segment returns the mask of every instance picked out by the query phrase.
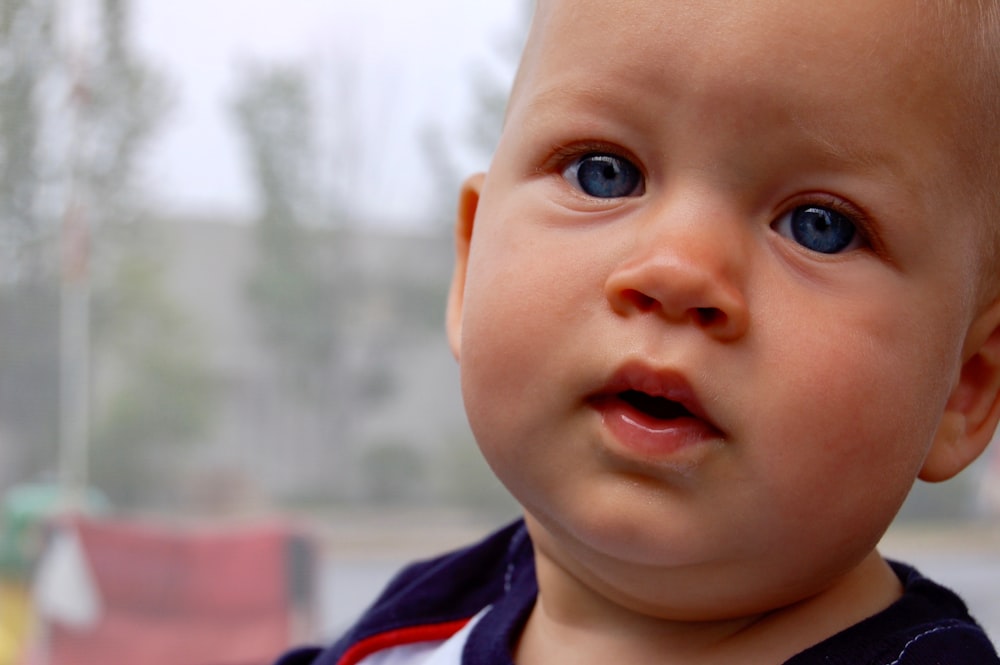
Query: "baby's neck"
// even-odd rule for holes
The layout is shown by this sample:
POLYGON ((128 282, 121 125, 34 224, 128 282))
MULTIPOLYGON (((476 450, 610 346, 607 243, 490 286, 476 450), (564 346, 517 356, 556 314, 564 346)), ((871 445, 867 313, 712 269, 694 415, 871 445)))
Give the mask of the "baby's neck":
POLYGON ((743 665, 747 663, 779 665, 803 650, 886 608, 901 595, 901 583, 889 567, 875 551, 857 567, 825 591, 796 604, 760 615, 710 622, 680 622, 664 620, 631 611, 594 592, 542 554, 535 552, 540 594, 517 647, 515 658, 516 665, 545 665, 563 663, 605 665, 610 662, 625 662, 635 665, 743 665))

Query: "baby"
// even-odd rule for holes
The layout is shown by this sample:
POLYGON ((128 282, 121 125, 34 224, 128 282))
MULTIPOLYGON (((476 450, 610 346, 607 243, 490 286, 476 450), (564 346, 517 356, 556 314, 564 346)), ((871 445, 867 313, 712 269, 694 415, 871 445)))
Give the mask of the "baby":
POLYGON ((875 548, 917 478, 940 482, 960 472, 986 448, 1000 416, 1000 222, 1000 120, 1000 3, 989 0, 540 0, 492 166, 465 184, 458 211, 456 264, 446 329, 461 371, 467 413, 482 453, 524 510, 524 520, 463 551, 406 568, 348 635, 327 651, 303 650, 287 655, 282 664, 560 665, 1000 663, 993 647, 957 597, 903 564, 886 562, 875 548))

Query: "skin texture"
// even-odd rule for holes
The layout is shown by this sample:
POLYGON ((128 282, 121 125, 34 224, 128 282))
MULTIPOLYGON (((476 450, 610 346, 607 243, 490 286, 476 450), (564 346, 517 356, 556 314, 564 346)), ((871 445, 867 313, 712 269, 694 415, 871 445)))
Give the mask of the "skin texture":
POLYGON ((776 663, 889 605, 900 593, 898 582, 874 549, 916 478, 945 480, 967 466, 988 443, 998 419, 1000 305, 984 296, 981 217, 969 156, 968 117, 953 60, 936 41, 931 22, 904 0, 712 2, 542 0, 508 110, 507 125, 489 173, 467 181, 458 212, 456 270, 447 314, 449 339, 460 366, 469 421, 488 463, 524 508, 536 549, 541 594, 517 651, 518 663, 776 663), (859 233, 845 251, 829 255, 806 248, 789 231, 789 214, 800 206, 820 206, 852 221, 859 233), (624 196, 598 197, 581 190, 578 166, 592 154, 611 155, 635 165, 642 183, 624 196), (684 417, 652 422, 617 396, 624 389, 649 391, 683 403, 684 417))

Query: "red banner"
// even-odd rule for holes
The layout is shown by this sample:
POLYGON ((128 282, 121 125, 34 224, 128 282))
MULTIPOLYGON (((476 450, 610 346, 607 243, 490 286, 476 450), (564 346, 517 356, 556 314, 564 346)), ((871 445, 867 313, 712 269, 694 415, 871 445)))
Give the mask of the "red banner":
POLYGON ((75 566, 62 566, 63 575, 88 576, 92 579, 53 587, 93 590, 85 620, 69 621, 58 610, 60 598, 39 599, 39 608, 51 607, 45 620, 43 665, 253 665, 269 663, 292 642, 293 621, 310 604, 301 597, 310 585, 312 558, 309 543, 286 527, 276 525, 221 529, 176 528, 130 522, 77 519, 58 527, 76 538, 72 548, 82 560, 75 566))

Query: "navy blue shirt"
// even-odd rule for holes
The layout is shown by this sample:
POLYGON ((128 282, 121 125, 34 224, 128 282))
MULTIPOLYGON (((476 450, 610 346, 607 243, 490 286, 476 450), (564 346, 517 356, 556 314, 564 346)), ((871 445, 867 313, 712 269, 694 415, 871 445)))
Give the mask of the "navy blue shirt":
MULTIPOLYGON (((276 665, 353 665, 377 650, 406 644, 448 638, 486 607, 492 607, 473 627, 462 653, 462 665, 512 665, 512 650, 533 607, 537 591, 532 547, 525 526, 520 520, 475 545, 434 559, 410 565, 397 575, 358 623, 329 649, 301 649, 285 655, 276 665)), ((924 577, 908 565, 890 563, 904 586, 903 596, 889 608, 794 656, 784 665, 1000 665, 1000 660, 984 631, 970 616, 960 597, 924 577)))

